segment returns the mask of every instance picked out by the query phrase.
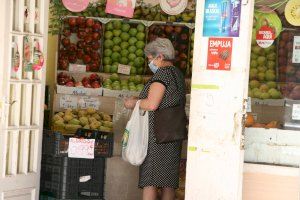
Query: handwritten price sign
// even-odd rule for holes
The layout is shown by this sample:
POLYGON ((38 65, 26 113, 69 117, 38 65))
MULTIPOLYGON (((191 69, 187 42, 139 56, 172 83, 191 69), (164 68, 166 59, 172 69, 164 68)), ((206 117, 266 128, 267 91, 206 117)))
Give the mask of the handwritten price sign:
POLYGON ((73 158, 81 158, 90 159, 94 159, 95 140, 96 139, 86 139, 70 138, 69 141, 68 157, 73 158))

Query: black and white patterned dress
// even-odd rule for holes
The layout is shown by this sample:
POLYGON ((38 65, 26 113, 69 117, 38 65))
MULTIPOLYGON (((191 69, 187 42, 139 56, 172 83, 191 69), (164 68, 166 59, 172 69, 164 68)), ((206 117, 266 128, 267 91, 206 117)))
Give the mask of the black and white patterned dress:
MULTIPOLYGON (((151 111, 149 114, 149 135, 148 150, 147 155, 144 162, 140 167, 139 187, 142 188, 148 186, 153 186, 161 188, 164 187, 178 188, 179 182, 179 167, 182 144, 182 142, 180 141, 162 144, 157 144, 155 140, 154 129, 154 115, 155 111, 151 111)), ((171 66, 169 67, 159 68, 157 72, 153 76, 145 86, 144 90, 140 93, 140 99, 144 99, 147 98, 150 85, 154 82, 158 82, 163 84, 166 88, 165 94, 160 105, 158 109, 170 107, 177 106, 182 99, 185 103, 185 85, 184 78, 181 72, 176 67, 171 66), (176 76, 176 81, 175 79, 174 75, 176 76)))

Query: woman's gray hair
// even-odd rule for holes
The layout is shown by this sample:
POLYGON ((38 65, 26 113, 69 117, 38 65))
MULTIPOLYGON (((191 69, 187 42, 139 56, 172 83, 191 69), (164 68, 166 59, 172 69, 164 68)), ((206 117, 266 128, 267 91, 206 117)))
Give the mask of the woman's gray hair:
POLYGON ((173 60, 175 57, 175 50, 170 40, 165 38, 157 38, 157 39, 153 41, 146 45, 144 51, 146 55, 146 56, 151 55, 155 57, 161 54, 164 56, 165 60, 173 60))

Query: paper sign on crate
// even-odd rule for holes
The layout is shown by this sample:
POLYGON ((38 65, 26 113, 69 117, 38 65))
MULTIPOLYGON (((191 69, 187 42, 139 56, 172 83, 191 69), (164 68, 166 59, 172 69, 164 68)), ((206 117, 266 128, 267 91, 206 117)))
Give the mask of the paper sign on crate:
POLYGON ((70 138, 69 141, 68 157, 73 158, 81 158, 90 159, 94 159, 95 140, 96 139, 86 139, 70 138))
POLYGON ((118 67, 118 73, 128 75, 130 75, 131 66, 127 65, 125 65, 119 64, 118 67))
POLYGON ((85 97, 81 97, 78 101, 78 106, 82 109, 90 108, 94 108, 94 109, 98 110, 101 104, 101 103, 97 98, 85 97))
POLYGON ((59 100, 60 106, 60 108, 69 109, 67 108, 76 109, 77 107, 77 97, 75 96, 76 97, 69 95, 63 95, 65 96, 61 96, 59 100))
POLYGON ((69 66, 69 70, 70 72, 81 73, 85 73, 86 71, 86 65, 74 64, 70 64, 69 66))

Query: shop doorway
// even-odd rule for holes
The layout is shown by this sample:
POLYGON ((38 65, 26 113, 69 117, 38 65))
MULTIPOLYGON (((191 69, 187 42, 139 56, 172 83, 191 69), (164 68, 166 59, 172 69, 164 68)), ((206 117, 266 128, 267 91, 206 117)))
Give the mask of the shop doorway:
POLYGON ((41 51, 46 57, 47 47, 48 21, 48 1, 41 1, 29 0, 17 1, 3 1, 1 7, 1 34, 0 38, 1 42, 1 50, 0 103, 0 144, 1 148, 0 153, 0 199, 18 199, 27 200, 38 199, 39 191, 40 168, 41 156, 41 148, 43 124, 44 94, 46 73, 45 68, 38 69, 38 65, 43 61, 41 51))

